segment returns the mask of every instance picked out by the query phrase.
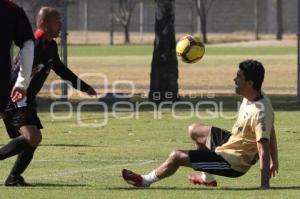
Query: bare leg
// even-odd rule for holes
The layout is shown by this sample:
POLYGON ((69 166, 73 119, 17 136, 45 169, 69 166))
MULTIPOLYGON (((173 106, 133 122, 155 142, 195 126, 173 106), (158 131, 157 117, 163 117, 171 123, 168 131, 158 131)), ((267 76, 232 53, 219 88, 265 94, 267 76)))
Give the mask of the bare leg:
POLYGON ((168 177, 172 175, 177 171, 180 166, 191 167, 191 165, 187 151, 172 151, 166 161, 157 168, 155 169, 155 173, 158 178, 160 179, 168 177))
POLYGON ((207 126, 199 124, 193 124, 188 127, 188 133, 190 137, 195 143, 197 149, 199 149, 210 150, 210 146, 208 147, 207 141, 210 137, 211 131, 211 126, 207 126))
MULTIPOLYGON (((206 150, 211 150, 211 126, 207 126, 199 124, 192 124, 194 125, 190 125, 188 129, 188 132, 191 138, 195 143, 197 149, 206 150)), ((213 175, 205 172, 201 172, 201 179, 202 179, 206 182, 210 182, 215 181, 215 179, 213 175)))
MULTIPOLYGON (((189 157, 188 152, 189 151, 177 150, 170 153, 169 157, 163 163, 150 173, 146 175, 140 175, 126 169, 122 169, 122 176, 124 180, 128 183, 138 187, 148 187, 153 183, 161 179, 168 177, 172 175, 177 171, 180 166, 188 167, 192 167, 189 157)), ((195 142, 198 149, 205 150, 210 150, 206 147, 207 137, 210 136, 211 127, 207 126, 197 125, 193 125, 189 127, 189 133, 191 137, 195 142)))
POLYGON ((153 183, 160 180, 161 179, 168 177, 174 174, 178 169, 181 166, 191 167, 191 165, 187 151, 172 151, 167 159, 167 160, 154 170, 149 173, 149 174, 145 175, 141 175, 133 172, 129 170, 125 169, 122 170, 122 176, 123 178, 127 183, 137 187, 147 187, 151 185, 153 183))

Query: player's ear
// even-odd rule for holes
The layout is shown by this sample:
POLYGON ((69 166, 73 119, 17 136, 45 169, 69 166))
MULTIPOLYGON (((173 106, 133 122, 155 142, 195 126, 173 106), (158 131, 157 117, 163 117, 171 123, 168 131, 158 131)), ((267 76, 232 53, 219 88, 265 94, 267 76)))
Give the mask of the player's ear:
POLYGON ((40 29, 45 29, 45 21, 41 19, 38 19, 36 23, 36 26, 40 29))
POLYGON ((248 80, 250 81, 247 81, 247 85, 252 88, 254 88, 254 82, 252 80, 248 80))

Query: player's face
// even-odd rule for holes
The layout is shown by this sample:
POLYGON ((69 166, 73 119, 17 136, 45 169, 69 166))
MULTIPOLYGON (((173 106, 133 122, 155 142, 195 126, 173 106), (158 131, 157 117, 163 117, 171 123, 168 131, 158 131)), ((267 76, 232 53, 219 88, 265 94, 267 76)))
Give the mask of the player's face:
POLYGON ((242 70, 239 69, 237 73, 235 78, 234 79, 235 85, 236 83, 235 92, 238 94, 243 95, 246 91, 247 93, 248 82, 250 81, 246 81, 245 77, 242 70))
POLYGON ((59 14, 56 14, 52 16, 49 20, 47 24, 47 34, 50 38, 54 38, 58 37, 61 30, 62 25, 61 18, 59 14))

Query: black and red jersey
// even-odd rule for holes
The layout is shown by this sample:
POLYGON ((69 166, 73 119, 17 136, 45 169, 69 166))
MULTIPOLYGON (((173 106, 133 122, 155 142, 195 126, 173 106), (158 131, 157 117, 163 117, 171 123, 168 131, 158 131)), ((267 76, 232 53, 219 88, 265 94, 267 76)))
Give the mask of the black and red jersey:
MULTIPOLYGON (((35 41, 34 60, 32 70, 31 80, 29 86, 27 90, 27 105, 33 107, 37 106, 35 100, 36 96, 43 86, 51 70, 52 70, 59 76, 64 80, 70 81, 73 87, 82 91, 88 90, 91 87, 83 81, 78 78, 75 74, 62 63, 58 54, 58 48, 57 44, 55 40, 50 40, 52 41, 47 40, 45 33, 41 30, 37 30, 35 33, 35 41)), ((13 71, 13 80, 11 86, 16 81, 19 70, 19 65, 17 61, 13 71)))
POLYGON ((5 107, 7 103, 9 98, 10 89, 9 82, 10 84, 11 62, 11 58, 10 51, 12 43, 13 42, 22 49, 22 47, 25 41, 30 40, 34 40, 32 29, 29 21, 23 9, 19 7, 15 4, 7 0, 0 0, 0 22, 1 26, 0 35, 0 112, 2 112, 5 107))

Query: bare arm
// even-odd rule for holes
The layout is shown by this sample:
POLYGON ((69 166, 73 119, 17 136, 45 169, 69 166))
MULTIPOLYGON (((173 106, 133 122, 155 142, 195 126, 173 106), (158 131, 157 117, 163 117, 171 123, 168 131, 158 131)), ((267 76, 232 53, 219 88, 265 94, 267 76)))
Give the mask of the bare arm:
POLYGON ((261 175, 261 188, 269 188, 270 170, 270 145, 269 140, 262 138, 257 143, 258 150, 259 154, 260 165, 261 175))
POLYGON ((270 167, 272 176, 274 177, 277 172, 278 174, 278 169, 279 165, 278 156, 277 141, 275 131, 274 125, 272 128, 270 139, 270 149, 271 163, 270 167))

